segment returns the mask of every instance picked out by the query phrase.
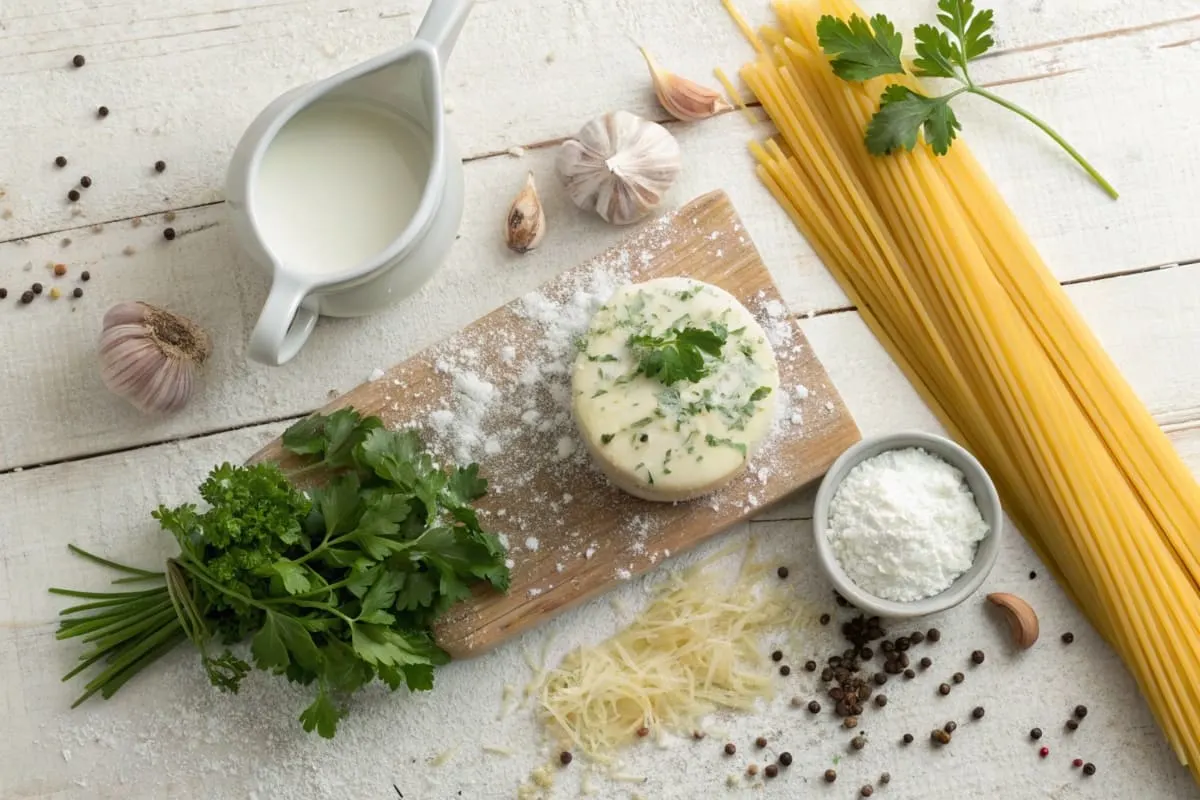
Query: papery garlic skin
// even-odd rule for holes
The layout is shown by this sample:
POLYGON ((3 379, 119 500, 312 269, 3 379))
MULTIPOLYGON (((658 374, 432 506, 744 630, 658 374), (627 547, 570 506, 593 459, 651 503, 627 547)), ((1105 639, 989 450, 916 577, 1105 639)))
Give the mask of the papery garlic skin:
POLYGON ((534 249, 539 245, 545 233, 546 221, 544 209, 537 191, 532 172, 530 172, 522 189, 509 208, 505 224, 505 240, 508 247, 515 252, 522 254, 534 249))
POLYGON ((128 301, 114 306, 105 314, 99 346, 99 359, 102 379, 109 390, 124 398, 144 413, 169 414, 182 409, 194 393, 197 371, 211 353, 211 341, 206 333, 191 321, 170 312, 142 302, 128 301))
POLYGON ((675 118, 682 121, 699 121, 733 109, 717 91, 661 68, 645 48, 640 49, 650 71, 656 95, 663 108, 675 118))
POLYGON ((679 145, 663 126, 624 111, 616 111, 596 118, 583 127, 574 139, 567 140, 560 148, 557 160, 558 172, 573 202, 584 210, 593 210, 609 223, 621 225, 632 223, 644 217, 659 205, 680 171, 682 165, 679 145))

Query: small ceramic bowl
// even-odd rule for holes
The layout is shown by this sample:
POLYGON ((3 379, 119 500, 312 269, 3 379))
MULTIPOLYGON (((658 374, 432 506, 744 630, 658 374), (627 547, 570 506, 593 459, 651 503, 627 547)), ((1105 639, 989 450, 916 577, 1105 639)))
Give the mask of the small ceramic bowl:
POLYGON ((869 614, 894 618, 912 618, 944 611, 962 602, 979 588, 994 565, 999 552, 1003 520, 999 498, 992 480, 976 459, 959 445, 943 437, 922 432, 903 432, 864 440, 845 451, 830 468, 819 487, 814 507, 813 528, 818 556, 822 567, 837 591, 857 608, 869 614), (850 470, 861 462, 884 452, 913 447, 919 447, 939 457, 962 471, 983 519, 990 529, 979 543, 972 566, 943 591, 930 597, 910 602, 893 601, 874 596, 855 584, 842 568, 827 539, 829 506, 842 481, 850 470))

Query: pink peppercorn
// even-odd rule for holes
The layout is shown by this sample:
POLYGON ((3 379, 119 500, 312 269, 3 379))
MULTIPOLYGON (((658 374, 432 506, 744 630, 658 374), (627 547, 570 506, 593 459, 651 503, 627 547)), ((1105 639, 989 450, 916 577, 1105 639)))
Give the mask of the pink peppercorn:
POLYGON ((1044 746, 1039 749, 1039 757, 1046 758, 1049 754, 1049 748, 1044 746))
POLYGON ((1076 768, 1082 767, 1084 762, 1081 758, 1075 758, 1072 762, 1072 766, 1076 768))

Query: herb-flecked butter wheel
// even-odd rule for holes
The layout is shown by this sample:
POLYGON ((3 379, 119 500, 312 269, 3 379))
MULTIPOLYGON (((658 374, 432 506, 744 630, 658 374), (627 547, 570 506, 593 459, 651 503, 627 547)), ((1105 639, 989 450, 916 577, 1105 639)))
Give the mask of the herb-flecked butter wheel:
POLYGON ((735 297, 715 286, 680 276, 622 286, 593 317, 572 370, 572 408, 577 427, 592 457, 609 480, 624 491, 647 500, 670 502, 694 498, 717 490, 738 476, 772 429, 779 383, 777 364, 768 337, 752 315, 735 297))

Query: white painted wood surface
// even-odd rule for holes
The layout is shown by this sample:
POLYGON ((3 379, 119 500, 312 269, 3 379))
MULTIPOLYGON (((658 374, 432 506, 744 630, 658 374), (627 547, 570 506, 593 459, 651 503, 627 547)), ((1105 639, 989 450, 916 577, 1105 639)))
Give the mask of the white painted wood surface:
MULTIPOLYGON (((412 0, 3 0, 0 11, 0 280, 11 296, 0 307, 0 714, 0 798, 390 798, 396 783, 406 798, 507 797, 547 755, 526 708, 497 719, 503 686, 528 681, 524 650, 556 658, 574 643, 601 639, 645 599, 641 583, 618 592, 627 612, 599 600, 487 657, 445 668, 434 692, 420 697, 365 695, 332 743, 305 736, 294 722, 298 696, 258 678, 234 699, 203 686, 192 655, 182 650, 110 701, 68 711, 75 689, 57 681, 76 651, 53 640, 55 601, 43 591, 50 583, 96 585, 97 575, 65 554, 68 540, 148 563, 163 551, 147 513, 155 503, 184 501, 212 463, 246 457, 294 417, 475 318, 614 243, 624 233, 575 212, 552 178, 552 148, 533 146, 569 135, 593 115, 619 107, 660 118, 631 38, 647 45, 663 64, 702 80, 717 63, 731 73, 749 53, 715 0, 495 0, 477 3, 452 61, 448 81, 455 137, 471 160, 462 235, 445 267, 419 294, 372 320, 324 322, 297 362, 278 370, 246 364, 243 344, 265 292, 265 277, 234 250, 219 202, 224 163, 243 126, 274 95, 408 40, 426 4, 412 0), (194 317, 214 332, 216 350, 202 395, 175 419, 147 422, 104 393, 95 371, 93 345, 104 309, 129 297, 161 303, 194 317), (543 249, 520 259, 504 250, 498 231, 509 198, 530 168, 540 177, 551 226, 543 249), (84 299, 16 306, 11 293, 45 276, 48 260, 93 272, 84 299), (83 173, 95 180, 74 216, 64 194, 83 173), (169 244, 160 237, 168 210, 182 236, 169 244), (480 743, 507 745, 510 757, 483 754, 480 743), (521 159, 503 153, 515 144, 533 148, 521 159), (89 59, 82 71, 68 66, 77 51, 89 59), (457 747, 444 766, 428 762, 457 747)), ((997 5, 999 52, 979 65, 978 76, 1047 118, 1123 191, 1111 204, 1060 154, 1019 120, 970 101, 961 110, 965 135, 1118 363, 1193 467, 1200 469, 1200 152, 1200 109, 1190 99, 1200 81, 1200 1, 1016 0, 997 5)), ((1126 673, 1050 580, 1025 577, 1037 562, 1014 534, 989 585, 1026 594, 1041 612, 1047 641, 1023 657, 1008 652, 994 623, 973 605, 935 621, 947 634, 933 658, 949 674, 978 646, 990 657, 950 699, 935 700, 931 680, 888 689, 893 703, 870 718, 871 747, 850 757, 842 732, 785 707, 792 692, 808 697, 812 682, 802 673, 762 713, 720 723, 745 755, 760 732, 789 747, 797 763, 770 791, 847 797, 886 768, 894 782, 878 796, 898 798, 1197 798, 1200 793, 1172 758, 1126 673), (943 752, 894 745, 903 730, 918 734, 977 705, 989 709, 943 752), (1089 704, 1089 720, 1070 738, 1060 732, 1061 721, 1077 701, 1089 704), (1034 724, 1045 728, 1053 757, 1040 762, 1025 735, 1034 724), (1102 770, 1088 782, 1065 764, 1075 753, 1102 770), (834 788, 815 784, 836 756, 841 777, 834 788), (1067 628, 1078 636, 1070 649, 1055 640, 1067 628)), ((676 125, 686 162, 673 204, 715 187, 728 191, 794 312, 817 315, 802 325, 865 434, 935 424, 788 221, 754 179, 744 141, 756 132, 740 114, 689 127, 676 125)), ((649 776, 646 784, 604 784, 594 797, 758 797, 745 779, 726 789, 725 775, 747 761, 722 759, 716 734, 704 742, 633 750, 627 772, 649 776)), ((800 496, 723 540, 757 538, 793 566, 798 601, 822 608, 827 588, 807 564, 807 497, 800 496)), ((929 15, 933 0, 864 3, 908 24, 929 15)), ((550 796, 577 797, 580 770, 571 768, 550 796)), ((809 657, 828 650, 827 630, 816 629, 809 657)), ((753 18, 766 19, 766 3, 746 3, 753 18)))

